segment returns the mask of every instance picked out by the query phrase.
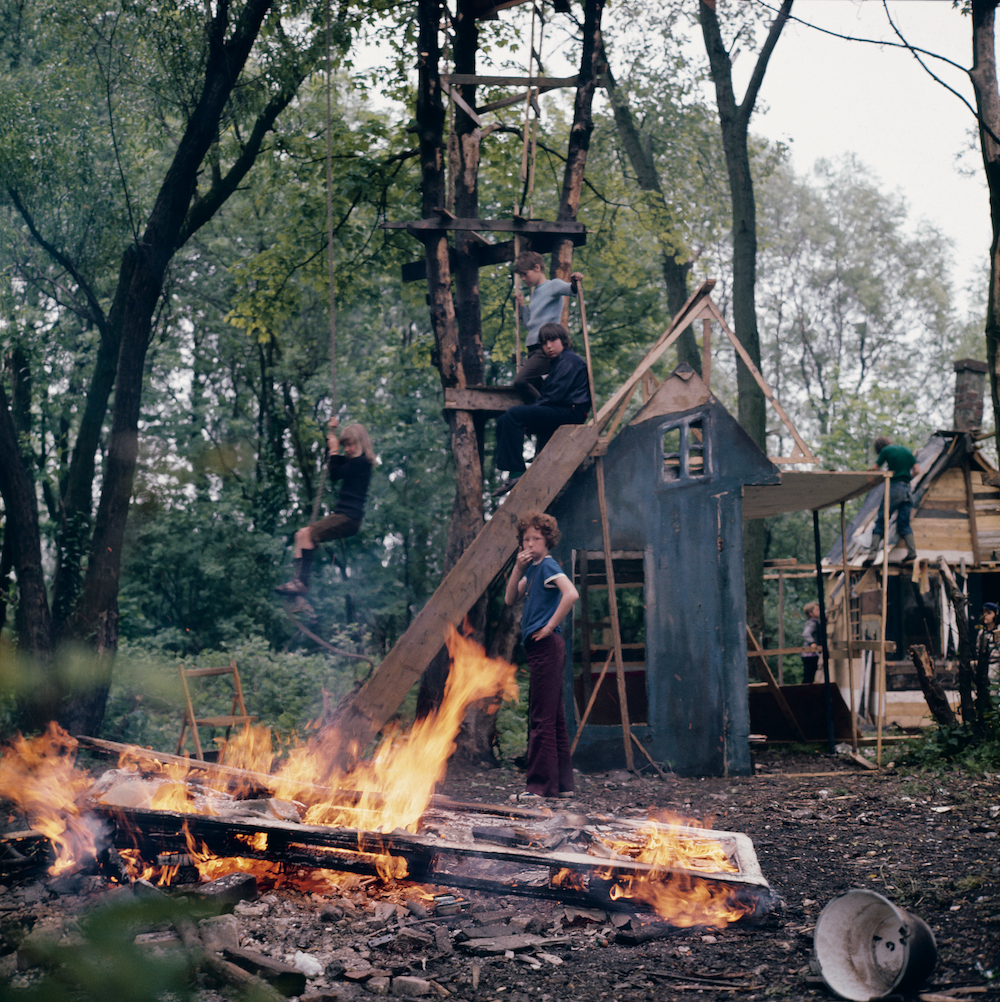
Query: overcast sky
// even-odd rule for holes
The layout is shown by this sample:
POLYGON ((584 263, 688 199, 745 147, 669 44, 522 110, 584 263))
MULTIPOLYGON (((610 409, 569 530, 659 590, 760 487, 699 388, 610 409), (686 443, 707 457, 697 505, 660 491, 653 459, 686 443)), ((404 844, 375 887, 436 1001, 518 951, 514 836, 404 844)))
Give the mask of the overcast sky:
MULTIPOLYGON (((974 176, 962 176, 957 158, 967 147, 975 119, 959 100, 932 79, 906 50, 842 41, 795 22, 787 24, 771 59, 760 96, 765 113, 754 116, 751 128, 760 135, 790 143, 795 171, 805 174, 818 159, 853 152, 878 175, 884 188, 897 191, 907 200, 912 216, 932 222, 954 241, 953 281, 958 294, 972 280, 978 280, 988 259, 990 239, 989 201, 978 150, 966 153, 960 164, 974 176)), ((888 11, 910 44, 945 56, 964 67, 971 66, 971 23, 946 0, 889 0, 888 11)), ((804 20, 843 35, 896 41, 881 0, 797 0, 792 13, 804 20)), ((928 60, 930 67, 974 106, 973 90, 966 74, 939 61, 928 60)), ((754 62, 749 53, 734 65, 734 81, 741 97, 754 62)))

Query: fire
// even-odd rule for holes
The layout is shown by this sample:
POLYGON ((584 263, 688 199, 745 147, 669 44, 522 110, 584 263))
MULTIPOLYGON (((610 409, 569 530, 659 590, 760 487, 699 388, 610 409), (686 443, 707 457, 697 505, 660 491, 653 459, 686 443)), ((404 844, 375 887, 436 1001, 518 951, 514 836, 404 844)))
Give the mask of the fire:
POLYGON ((53 721, 44 734, 32 739, 17 737, 5 751, 0 762, 0 796, 18 804, 27 816, 32 828, 46 835, 55 849, 57 858, 49 870, 50 875, 57 876, 75 868, 82 857, 93 858, 96 854, 96 840, 100 826, 94 817, 86 815, 77 804, 77 799, 92 785, 91 777, 73 765, 78 742, 53 721))
POLYGON ((439 711, 415 723, 409 732, 394 731, 386 735, 370 760, 360 763, 351 773, 330 773, 330 752, 323 744, 295 748, 278 775, 279 783, 278 796, 310 803, 305 822, 386 832, 399 828, 414 830, 439 781, 443 779, 467 706, 480 699, 518 699, 514 667, 503 660, 487 658, 481 646, 451 629, 445 641, 453 661, 439 711), (348 796, 317 798, 316 785, 357 792, 348 796))
MULTIPOLYGON (((735 899, 732 887, 725 883, 697 875, 699 871, 707 874, 736 873, 740 870, 729 858, 720 842, 708 837, 700 838, 690 830, 701 826, 695 821, 684 822, 666 816, 649 820, 666 824, 654 823, 637 831, 637 837, 646 840, 641 846, 634 841, 613 841, 604 843, 617 853, 653 866, 647 875, 617 875, 610 894, 613 900, 624 898, 644 903, 673 925, 679 927, 703 925, 721 928, 742 918, 752 908, 735 899)), ((609 869, 606 873, 610 879, 614 871, 609 869)))
MULTIPOLYGON (((374 860, 384 881, 399 880, 407 875, 406 861, 379 851, 370 834, 402 828, 414 831, 444 773, 468 705, 477 700, 518 699, 514 665, 487 657, 481 646, 451 630, 446 641, 453 662, 440 709, 403 733, 400 729, 386 735, 372 757, 348 773, 331 772, 331 748, 320 740, 297 743, 287 752, 283 766, 271 776, 276 756, 268 727, 245 727, 225 746, 224 765, 246 772, 240 793, 265 789, 280 799, 300 803, 304 823, 361 829, 357 852, 374 860)), ((53 875, 78 867, 81 858, 96 856, 95 828, 80 805, 94 780, 72 764, 77 742, 53 723, 41 738, 15 741, 0 763, 0 794, 21 805, 33 828, 48 835, 58 853, 53 875)), ((218 814, 209 797, 195 792, 186 766, 165 765, 134 750, 120 760, 118 769, 139 774, 136 807, 188 814, 218 814)), ((290 882, 293 870, 251 858, 218 858, 188 836, 188 855, 204 880, 236 871, 249 871, 274 886, 290 882)), ((168 884, 177 874, 178 864, 149 865, 133 850, 120 852, 130 875, 168 884)), ((199 787, 214 786, 231 798, 235 787, 227 774, 199 780, 199 787)), ((331 871, 311 871, 314 890, 335 886, 331 871)), ((264 846, 248 843, 248 849, 260 851, 264 846)))

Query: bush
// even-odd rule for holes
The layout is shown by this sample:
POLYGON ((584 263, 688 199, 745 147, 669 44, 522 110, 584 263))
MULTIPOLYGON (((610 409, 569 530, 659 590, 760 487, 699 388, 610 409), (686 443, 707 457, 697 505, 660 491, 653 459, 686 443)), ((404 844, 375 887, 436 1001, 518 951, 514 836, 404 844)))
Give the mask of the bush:
MULTIPOLYGON (((181 659, 173 652, 149 642, 125 642, 119 649, 102 732, 103 738, 174 752, 184 712, 184 696, 176 666, 181 663, 187 668, 225 665, 235 658, 240 676, 248 714, 256 716, 258 724, 270 727, 280 741, 304 732, 311 722, 318 721, 322 713, 322 689, 328 690, 335 702, 352 688, 354 681, 367 671, 366 663, 325 653, 308 655, 273 651, 264 637, 250 637, 222 651, 204 651, 196 657, 181 659)), ((193 680, 189 685, 196 715, 229 713, 234 692, 229 675, 193 680)), ((333 644, 351 650, 349 638, 333 644)), ((207 746, 203 729, 202 745, 207 746)))

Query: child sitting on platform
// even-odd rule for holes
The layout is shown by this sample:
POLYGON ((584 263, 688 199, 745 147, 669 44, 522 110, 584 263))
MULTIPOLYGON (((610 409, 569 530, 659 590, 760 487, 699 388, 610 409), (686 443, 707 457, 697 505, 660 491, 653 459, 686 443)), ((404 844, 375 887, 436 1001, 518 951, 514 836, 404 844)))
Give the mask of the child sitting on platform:
POLYGON ((517 405, 508 409, 497 421, 497 444, 495 462, 497 468, 512 473, 507 481, 494 492, 495 497, 504 494, 512 488, 526 469, 523 457, 524 438, 527 433, 537 435, 536 456, 541 451, 560 425, 585 423, 591 404, 587 367, 583 359, 572 350, 573 344, 566 327, 550 322, 542 327, 539 334, 544 352, 549 361, 549 369, 540 398, 532 405, 517 405))

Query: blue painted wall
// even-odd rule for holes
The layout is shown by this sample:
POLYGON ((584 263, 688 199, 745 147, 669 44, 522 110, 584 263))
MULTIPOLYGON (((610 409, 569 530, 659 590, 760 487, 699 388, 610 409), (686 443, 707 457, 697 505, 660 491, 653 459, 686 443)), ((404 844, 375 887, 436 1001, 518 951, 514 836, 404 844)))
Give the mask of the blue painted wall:
MULTIPOLYGON (((660 414, 626 428, 610 444, 604 464, 612 550, 646 550, 646 669, 649 723, 632 728, 654 759, 682 775, 737 775, 750 773, 743 555, 742 485, 780 482, 779 472, 722 406, 713 397, 703 406, 665 416, 660 414), (697 480, 665 482, 661 443, 665 427, 684 417, 707 421, 707 475, 697 480)), ((563 537, 553 554, 569 574, 574 550, 603 550, 595 468, 591 465, 577 473, 549 510, 558 520, 563 537)), ((616 768, 625 764, 621 727, 586 725, 576 752, 573 765, 584 770, 616 768)), ((567 720, 572 722, 572 629, 569 623, 564 630, 568 651, 566 679, 567 720)), ((636 761, 646 761, 635 749, 636 761)))

